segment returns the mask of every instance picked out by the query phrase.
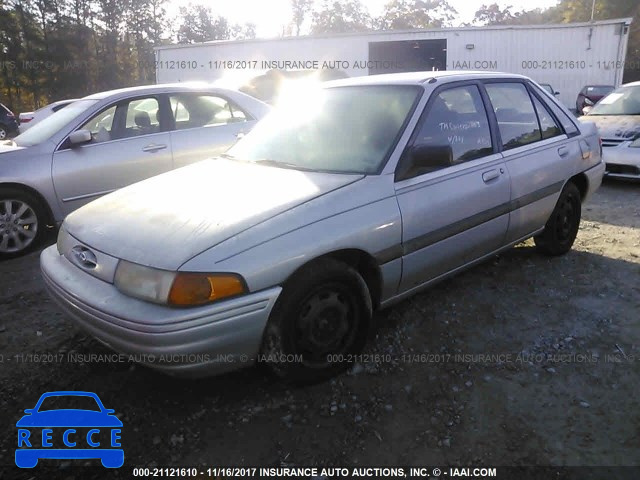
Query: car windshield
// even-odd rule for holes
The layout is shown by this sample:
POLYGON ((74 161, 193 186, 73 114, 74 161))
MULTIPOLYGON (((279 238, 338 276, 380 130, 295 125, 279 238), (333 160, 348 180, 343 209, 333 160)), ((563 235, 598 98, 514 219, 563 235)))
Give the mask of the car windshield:
POLYGON ((612 91, 614 87, 608 86, 589 86, 587 87, 586 88, 586 95, 589 96, 602 96, 606 95, 612 91))
POLYGON ((589 113, 589 115, 640 115, 640 86, 623 86, 606 96, 597 103, 589 113))
POLYGON ((38 410, 39 412, 55 410, 65 410, 72 409, 94 411, 101 411, 100 407, 93 397, 82 395, 58 395, 56 396, 51 396, 44 398, 38 410))
POLYGON ((56 112, 50 116, 37 123, 23 133, 14 138, 14 142, 20 146, 30 146, 39 144, 47 140, 72 120, 97 102, 97 100, 79 100, 56 112))
POLYGON ((277 167, 329 172, 369 174, 378 172, 396 143, 402 129, 413 109, 422 88, 408 85, 377 85, 373 86, 353 86, 306 90, 284 96, 271 113, 266 117, 243 139, 228 152, 228 156, 242 160, 267 163, 277 167))

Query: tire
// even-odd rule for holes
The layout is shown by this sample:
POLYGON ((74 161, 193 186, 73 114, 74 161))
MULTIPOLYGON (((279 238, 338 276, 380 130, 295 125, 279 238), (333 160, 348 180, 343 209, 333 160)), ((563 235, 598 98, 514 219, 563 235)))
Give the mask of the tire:
POLYGON ((35 196, 28 192, 20 189, 9 187, 0 187, 0 259, 12 258, 23 255, 33 250, 39 245, 46 234, 48 217, 45 207, 35 196))
POLYGON ((0 124, 0 141, 8 139, 8 131, 5 125, 0 124))
POLYGON ((572 247, 578 232, 581 216, 581 196, 579 191, 574 183, 570 182, 565 185, 561 193, 557 203, 542 233, 534 237, 534 241, 538 250, 547 255, 556 256, 567 253, 572 247))
POLYGON ((295 384, 307 384, 319 382, 346 370, 350 365, 348 356, 360 353, 365 345, 371 330, 372 316, 372 301, 367 285, 359 273, 347 264, 328 258, 311 263, 296 273, 285 283, 283 291, 272 312, 265 331, 261 351, 264 362, 278 377, 295 384))

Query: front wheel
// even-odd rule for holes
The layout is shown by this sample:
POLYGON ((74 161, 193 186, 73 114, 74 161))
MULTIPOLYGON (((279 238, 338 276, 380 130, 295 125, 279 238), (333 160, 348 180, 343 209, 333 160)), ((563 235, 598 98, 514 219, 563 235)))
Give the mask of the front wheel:
POLYGON ((541 234, 534 237, 534 241, 538 249, 543 253, 554 256, 565 254, 571 249, 577 235, 580 223, 581 215, 581 195, 574 183, 568 182, 562 191, 555 207, 541 234))
POLYGON ((0 124, 0 141, 3 140, 7 139, 8 133, 7 128, 3 125, 0 124))
POLYGON ((367 340, 372 318, 372 302, 366 283, 357 271, 345 263, 328 258, 314 262, 293 275, 285 285, 282 293, 273 310, 266 329, 261 352, 263 360, 277 376, 295 383, 314 383, 338 374, 349 366, 349 358, 361 352, 367 340))
POLYGON ((22 255, 34 249, 44 236, 46 229, 46 211, 39 200, 29 193, 15 188, 0 188, 0 259, 10 258, 22 255))

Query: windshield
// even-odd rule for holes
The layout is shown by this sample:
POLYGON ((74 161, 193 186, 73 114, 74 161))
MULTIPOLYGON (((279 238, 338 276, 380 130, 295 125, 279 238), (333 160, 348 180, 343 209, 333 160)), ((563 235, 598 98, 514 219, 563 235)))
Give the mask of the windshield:
POLYGON ((608 95, 599 101, 587 115, 640 115, 640 86, 623 86, 608 95))
POLYGON ((30 146, 39 144, 47 140, 72 120, 97 102, 97 100, 79 100, 56 112, 39 122, 23 133, 14 138, 14 142, 20 146, 30 146))
POLYGON ((589 86, 587 87, 586 88, 586 95, 589 96, 604 96, 611 92, 614 88, 610 86, 589 86))
POLYGON ((259 122, 250 133, 228 152, 229 156, 244 160, 262 162, 277 166, 307 170, 365 174, 378 172, 390 153, 422 90, 418 86, 389 85, 377 86, 355 86, 308 90, 284 97, 269 115, 259 122))

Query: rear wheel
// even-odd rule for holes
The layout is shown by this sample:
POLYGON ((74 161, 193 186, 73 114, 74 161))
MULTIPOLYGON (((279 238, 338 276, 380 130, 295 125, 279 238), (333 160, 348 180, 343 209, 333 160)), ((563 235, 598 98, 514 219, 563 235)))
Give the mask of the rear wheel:
POLYGON ((262 353, 266 363, 277 376, 296 383, 313 383, 335 375, 349 367, 349 356, 359 353, 366 343, 372 319, 372 303, 366 283, 357 271, 348 265, 333 259, 322 259, 297 272, 286 284, 269 320, 263 341, 262 353))
POLYGON ((7 128, 3 125, 0 124, 0 140, 4 140, 7 139, 8 135, 8 133, 7 128))
POLYGON ((557 203, 542 233, 534 237, 535 244, 540 251, 548 255, 556 256, 567 253, 571 248, 577 235, 580 223, 581 215, 581 195, 574 183, 568 182, 561 193, 557 203))
POLYGON ((29 193, 25 191, 13 188, 0 188, 0 259, 15 257, 29 252, 39 244, 45 234, 47 220, 46 210, 39 200, 29 193))

